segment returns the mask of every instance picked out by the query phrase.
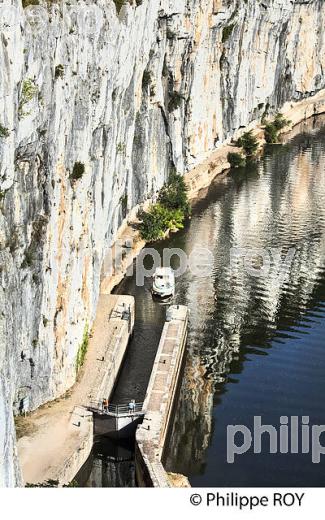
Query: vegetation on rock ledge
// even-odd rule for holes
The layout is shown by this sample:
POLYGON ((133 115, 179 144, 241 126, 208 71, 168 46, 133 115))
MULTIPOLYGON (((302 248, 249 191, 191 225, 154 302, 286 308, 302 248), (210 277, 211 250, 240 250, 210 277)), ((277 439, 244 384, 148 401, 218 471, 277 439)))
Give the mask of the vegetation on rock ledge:
POLYGON ((22 0, 22 4, 23 8, 27 8, 25 7, 39 5, 39 0, 22 0))
POLYGON ((231 167, 234 168, 244 167, 246 163, 245 157, 244 157, 239 153, 233 152, 229 152, 227 158, 228 162, 229 162, 231 167))
POLYGON ((37 94, 38 90, 34 80, 28 78, 23 81, 22 86, 20 98, 18 108, 18 114, 19 118, 25 117, 31 114, 29 113, 31 112, 25 112, 24 109, 25 105, 29 103, 34 97, 37 94))
POLYGON ((279 113, 278 113, 273 121, 266 124, 264 132, 266 142, 270 144, 274 144, 279 142, 279 132, 284 128, 289 125, 290 125, 291 121, 284 118, 283 114, 279 113))
POLYGON ((130 5, 136 4, 136 8, 137 7, 141 5, 143 0, 134 0, 136 1, 130 0, 114 0, 114 1, 116 8, 117 14, 119 14, 124 4, 125 6, 127 3, 132 4, 130 5))
POLYGON ((7 128, 0 124, 0 138, 5 138, 9 136, 9 130, 7 128))
POLYGON ((70 179, 73 181, 79 180, 83 175, 85 171, 85 165, 82 163, 78 161, 74 164, 72 172, 70 175, 70 179))
POLYGON ((256 153, 258 149, 259 144, 257 138, 253 134, 251 130, 244 133, 235 143, 236 147, 242 148, 242 151, 244 154, 236 152, 229 152, 227 156, 227 160, 232 168, 236 168, 245 167, 247 161, 251 161, 255 159, 256 153))
POLYGON ((84 330, 83 339, 81 345, 80 345, 77 353, 76 366, 76 372, 78 373, 80 369, 83 365, 88 347, 89 341, 88 324, 86 324, 84 330))
POLYGON ((170 230, 182 229, 186 218, 190 215, 190 207, 187 195, 187 189, 183 177, 174 172, 170 176, 169 180, 160 191, 157 203, 151 205, 148 211, 143 211, 139 212, 138 217, 141 222, 139 227, 141 236, 145 241, 153 241, 164 237, 166 233, 170 230))
MULTIPOLYGON (((257 138, 253 135, 252 130, 246 132, 239 138, 235 144, 243 150, 245 157, 240 153, 232 152, 228 153, 228 161, 233 168, 236 168, 245 166, 247 160, 251 160, 254 159, 259 146, 257 138)), ((282 129, 291 124, 291 120, 286 120, 282 113, 278 113, 273 121, 266 123, 264 133, 266 142, 271 144, 279 142, 279 133, 282 129)))
POLYGON ((253 135, 252 130, 246 132, 237 140, 236 145, 237 146, 243 148, 243 150, 247 158, 251 158, 254 157, 257 151, 259 145, 258 144, 257 138, 253 135))
POLYGON ((55 67, 55 79, 61 78, 61 80, 64 76, 64 68, 62 64, 60 64, 55 67))

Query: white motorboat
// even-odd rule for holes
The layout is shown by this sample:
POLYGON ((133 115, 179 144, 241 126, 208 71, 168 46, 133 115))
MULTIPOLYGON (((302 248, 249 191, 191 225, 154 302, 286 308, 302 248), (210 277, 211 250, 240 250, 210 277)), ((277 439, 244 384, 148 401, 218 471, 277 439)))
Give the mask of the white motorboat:
POLYGON ((169 267, 167 268, 161 267, 163 268, 157 268, 153 276, 153 282, 152 291, 153 295, 158 296, 162 298, 171 297, 174 295, 175 289, 175 278, 173 270, 169 267))

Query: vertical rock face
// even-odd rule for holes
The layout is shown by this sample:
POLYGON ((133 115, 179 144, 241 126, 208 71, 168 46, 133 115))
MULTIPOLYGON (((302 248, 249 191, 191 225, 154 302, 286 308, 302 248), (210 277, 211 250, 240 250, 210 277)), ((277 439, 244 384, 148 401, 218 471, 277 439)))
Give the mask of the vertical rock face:
POLYGON ((242 0, 142 0, 126 2, 118 14, 113 0, 99 0, 93 4, 62 2, 23 7, 19 1, 11 0, 0 5, 0 350, 0 485, 19 485, 20 478, 16 455, 13 413, 22 408, 31 410, 64 392, 75 381, 77 352, 85 331, 94 319, 102 260, 121 223, 131 208, 153 195, 162 185, 172 167, 183 173, 197 164, 214 149, 232 136, 237 129, 276 111, 285 101, 302 99, 325 87, 325 42, 323 34, 325 7, 323 0, 242 0))

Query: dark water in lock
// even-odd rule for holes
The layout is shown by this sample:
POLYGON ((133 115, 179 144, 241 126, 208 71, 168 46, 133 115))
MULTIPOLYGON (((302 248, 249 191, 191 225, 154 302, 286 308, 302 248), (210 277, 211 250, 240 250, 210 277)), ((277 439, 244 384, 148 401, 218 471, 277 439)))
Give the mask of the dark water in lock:
MULTIPOLYGON (((181 248, 188 256, 195 247, 207 248, 211 253, 211 269, 206 277, 188 269, 176 281, 175 303, 189 305, 190 317, 184 374, 175 408, 175 417, 165 455, 165 465, 168 470, 186 474, 193 486, 325 486, 325 455, 321 455, 320 464, 312 463, 312 447, 316 457, 317 439, 309 446, 310 454, 271 453, 268 435, 262 435, 261 453, 254 453, 254 416, 260 416, 263 424, 273 426, 279 449, 280 418, 298 416, 298 448, 301 452, 301 417, 309 417, 309 424, 304 427, 312 435, 311 425, 325 425, 325 117, 298 126, 287 144, 268 148, 258 164, 233 172, 219 179, 209 189, 207 195, 196 204, 191 221, 184 230, 153 246, 161 253, 167 247, 181 248), (241 455, 235 455, 233 464, 227 462, 227 425, 242 425, 247 439, 250 430, 253 446, 241 455)), ((135 277, 124 278, 118 289, 119 293, 133 294, 136 298, 136 322, 135 333, 114 396, 115 401, 127 398, 143 400, 165 315, 165 307, 152 300, 150 290, 151 280, 146 278, 144 287, 136 287, 135 277)), ((130 485, 130 478, 115 478, 110 468, 111 481, 104 483, 102 476, 87 485, 130 485)), ((244 441, 243 435, 237 434, 234 441, 239 445, 244 441)), ((325 447, 325 430, 318 439, 325 447)), ((175 256, 171 265, 178 267, 175 256)), ((289 427, 289 453, 291 448, 289 427)))

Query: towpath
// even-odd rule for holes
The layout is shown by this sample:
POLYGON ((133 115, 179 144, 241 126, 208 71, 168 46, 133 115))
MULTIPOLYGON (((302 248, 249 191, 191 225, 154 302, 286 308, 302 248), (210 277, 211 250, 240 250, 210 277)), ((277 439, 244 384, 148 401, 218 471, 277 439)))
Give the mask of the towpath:
MULTIPOLYGON (((112 372, 112 366, 121 349, 125 349, 125 344, 128 340, 128 329, 126 321, 112 319, 116 311, 122 304, 131 305, 134 314, 134 302, 133 297, 101 294, 99 300, 97 313, 84 364, 77 382, 64 396, 46 404, 24 418, 20 417, 17 421, 17 431, 21 436, 18 442, 18 449, 20 462, 25 483, 40 483, 49 479, 58 480, 62 483, 67 483, 80 467, 80 461, 88 457, 93 442, 93 428, 92 415, 82 407, 89 404, 92 399, 96 399, 100 393, 107 374, 114 376, 112 372)), ((110 387, 112 380, 107 380, 106 388, 110 387)))

